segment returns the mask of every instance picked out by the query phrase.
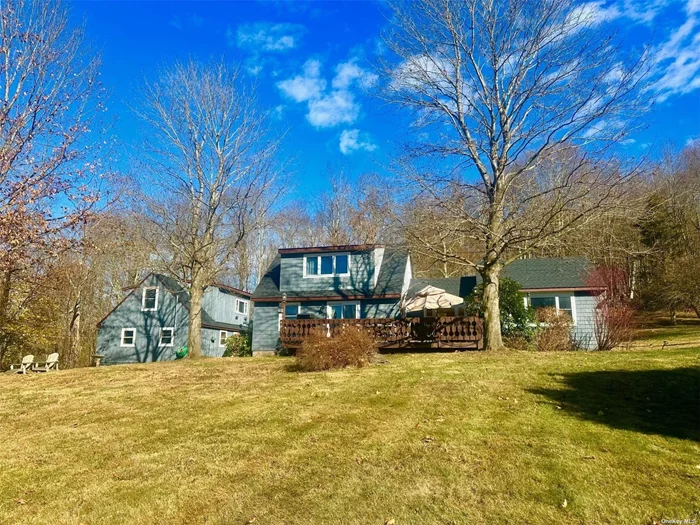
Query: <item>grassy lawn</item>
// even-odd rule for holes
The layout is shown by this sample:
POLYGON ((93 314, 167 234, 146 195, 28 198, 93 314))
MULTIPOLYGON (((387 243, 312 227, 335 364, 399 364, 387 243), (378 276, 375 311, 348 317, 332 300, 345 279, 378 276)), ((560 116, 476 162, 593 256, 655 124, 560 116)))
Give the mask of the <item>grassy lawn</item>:
POLYGON ((470 353, 390 355, 386 364, 327 373, 296 373, 289 358, 228 359, 80 369, 46 375, 0 376, 0 523, 45 524, 356 524, 531 523, 651 523, 665 519, 700 518, 700 444, 698 346, 689 348, 641 349, 603 353, 470 353))
POLYGON ((662 346, 665 340, 669 346, 695 346, 700 345, 700 320, 694 313, 684 312, 678 315, 677 326, 672 326, 669 319, 665 315, 645 313, 639 321, 639 328, 636 335, 638 342, 637 346, 645 346, 649 347, 658 346, 662 346))

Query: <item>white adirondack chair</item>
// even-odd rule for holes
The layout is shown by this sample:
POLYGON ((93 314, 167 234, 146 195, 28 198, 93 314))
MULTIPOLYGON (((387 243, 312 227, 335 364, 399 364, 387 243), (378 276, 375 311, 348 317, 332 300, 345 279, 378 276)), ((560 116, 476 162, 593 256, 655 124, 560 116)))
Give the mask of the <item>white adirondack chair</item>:
POLYGON ((42 363, 36 363, 32 369, 33 371, 38 372, 47 372, 53 370, 58 370, 59 354, 57 353, 53 353, 48 356, 46 361, 42 363))
POLYGON ((21 364, 10 364, 10 372, 21 374, 25 374, 30 371, 34 361, 34 355, 27 355, 23 357, 21 364))

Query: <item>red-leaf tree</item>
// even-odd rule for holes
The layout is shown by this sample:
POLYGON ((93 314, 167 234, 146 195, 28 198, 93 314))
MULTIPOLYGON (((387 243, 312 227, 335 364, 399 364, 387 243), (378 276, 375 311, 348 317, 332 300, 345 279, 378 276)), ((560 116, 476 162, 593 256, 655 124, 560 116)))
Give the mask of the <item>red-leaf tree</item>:
POLYGON ((619 268, 610 266, 600 266, 588 275, 588 286, 598 289, 594 321, 594 334, 598 350, 609 350, 613 348, 630 342, 633 336, 634 324, 634 310, 629 301, 629 280, 627 274, 619 268))

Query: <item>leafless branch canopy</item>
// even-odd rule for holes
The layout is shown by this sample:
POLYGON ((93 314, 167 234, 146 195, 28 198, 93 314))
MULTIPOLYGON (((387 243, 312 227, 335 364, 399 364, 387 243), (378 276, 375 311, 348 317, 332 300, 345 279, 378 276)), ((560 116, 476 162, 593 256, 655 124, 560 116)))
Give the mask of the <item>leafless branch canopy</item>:
POLYGON ((609 149, 621 142, 630 130, 630 119, 641 112, 640 90, 649 64, 644 53, 632 58, 622 58, 612 36, 604 34, 588 10, 568 0, 428 0, 418 3, 395 3, 392 30, 385 35, 385 42, 398 61, 384 63, 389 80, 385 93, 389 100, 414 112, 416 126, 422 128, 422 140, 409 147, 397 170, 419 184, 418 198, 443 209, 447 225, 444 237, 462 236, 482 243, 484 250, 480 262, 443 249, 445 239, 423 239, 424 246, 435 253, 480 268, 503 264, 546 243, 612 205, 637 166, 631 170, 614 160, 609 149))
POLYGON ((279 139, 271 138, 266 123, 267 114, 258 107, 254 87, 245 83, 238 69, 222 63, 210 65, 191 61, 165 70, 158 82, 148 85, 145 95, 145 109, 140 111, 153 133, 148 141, 145 168, 149 174, 149 185, 143 189, 147 215, 160 233, 163 263, 185 283, 195 281, 197 273, 204 272, 206 283, 213 281, 245 237, 265 216, 283 188, 273 185, 281 171, 276 162, 279 139))

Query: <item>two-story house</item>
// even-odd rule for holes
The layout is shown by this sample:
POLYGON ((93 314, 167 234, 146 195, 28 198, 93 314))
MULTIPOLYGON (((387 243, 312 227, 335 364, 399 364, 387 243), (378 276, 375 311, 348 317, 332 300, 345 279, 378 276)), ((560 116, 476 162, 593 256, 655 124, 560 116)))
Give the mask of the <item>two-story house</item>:
POLYGON ((400 303, 408 288, 412 277, 410 257, 407 250, 388 247, 376 244, 278 249, 277 256, 261 280, 252 296, 255 306, 252 346, 254 355, 272 355, 279 346, 281 304, 285 303, 285 317, 289 319, 304 318, 374 318, 397 317, 400 312, 400 303))
MULTIPOLYGON (((107 364, 145 362, 175 359, 175 351, 187 345, 190 301, 189 293, 172 277, 151 273, 138 285, 130 290, 123 300, 103 319, 98 324, 97 354, 104 356, 103 362, 107 364)), ((202 311, 202 355, 220 358, 224 354, 226 338, 246 333, 251 309, 249 292, 218 284, 206 288, 203 298, 202 311)))
MULTIPOLYGON (((429 285, 462 298, 470 295, 480 280, 478 276, 468 276, 445 278, 412 278, 410 255, 406 250, 382 245, 351 245, 345 246, 295 248, 281 249, 267 272, 263 277, 252 296, 255 306, 252 343, 253 355, 270 355, 279 349, 282 308, 286 319, 396 318, 400 316, 402 305, 429 285)), ((583 348, 595 348, 594 319, 599 291, 589 285, 587 277, 592 267, 584 258, 552 258, 548 259, 526 259, 515 261, 504 269, 503 276, 512 278, 520 283, 526 306, 534 308, 553 307, 573 318, 572 337, 583 348)), ((440 314, 436 312, 427 312, 427 316, 440 314)))

